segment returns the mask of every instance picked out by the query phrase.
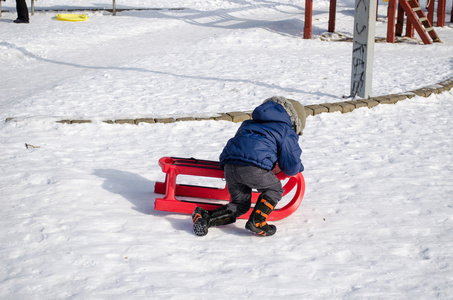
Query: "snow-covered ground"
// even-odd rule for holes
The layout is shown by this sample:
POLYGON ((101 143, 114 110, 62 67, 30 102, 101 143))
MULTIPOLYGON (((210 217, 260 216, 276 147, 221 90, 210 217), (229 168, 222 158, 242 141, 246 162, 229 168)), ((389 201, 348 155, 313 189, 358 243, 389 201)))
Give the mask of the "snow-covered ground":
MULTIPOLYGON (((133 117, 175 117, 212 115, 219 112, 251 110, 272 94, 290 97, 306 105, 339 101, 349 93, 352 43, 320 41, 320 35, 328 30, 328 1, 314 2, 313 39, 303 40, 304 1, 158 1, 129 0, 126 5, 117 2, 117 8, 159 8, 163 10, 123 11, 115 17, 105 11, 86 11, 90 21, 74 23, 53 20, 57 12, 42 9, 111 8, 111 1, 80 0, 66 6, 55 0, 36 1, 36 12, 28 25, 11 23, 16 17, 13 1, 2 2, 5 11, 0 19, 0 200, 0 299, 197 299, 201 297, 267 299, 278 297, 289 299, 451 299, 453 295, 453 91, 369 109, 361 108, 347 114, 333 113, 309 117, 301 142, 307 193, 299 209, 287 219, 276 221, 277 235, 265 239, 244 230, 245 220, 220 228, 213 228, 204 239, 192 235, 190 216, 154 211, 154 183, 165 178, 156 162, 163 156, 193 157, 217 160, 223 146, 240 125, 223 121, 203 121, 132 125, 106 124, 100 120, 133 117), (59 118, 85 118, 99 122, 75 125, 55 123, 59 118), (3 122, 8 117, 16 117, 15 121, 3 122)), ((426 46, 411 43, 375 44, 373 96, 413 90, 453 77, 453 28, 449 22, 444 28, 435 28, 443 43, 426 46)), ((338 5, 336 28, 342 35, 352 35, 353 1, 343 0, 338 5)), ((376 33, 380 38, 386 35, 386 4, 380 2, 376 33)), ((199 185, 204 178, 192 178, 199 185)))

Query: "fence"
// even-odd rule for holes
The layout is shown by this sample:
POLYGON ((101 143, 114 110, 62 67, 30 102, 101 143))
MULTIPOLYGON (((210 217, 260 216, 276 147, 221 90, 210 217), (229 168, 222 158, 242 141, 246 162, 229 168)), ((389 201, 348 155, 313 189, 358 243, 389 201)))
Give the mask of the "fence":
MULTIPOLYGON (((34 15, 35 7, 35 0, 31 0, 31 14, 34 15)), ((113 15, 116 15, 116 2, 117 1, 113 0, 112 7, 113 15)), ((2 1, 7 1, 5 0, 0 0, 0 17, 2 17, 2 1)))

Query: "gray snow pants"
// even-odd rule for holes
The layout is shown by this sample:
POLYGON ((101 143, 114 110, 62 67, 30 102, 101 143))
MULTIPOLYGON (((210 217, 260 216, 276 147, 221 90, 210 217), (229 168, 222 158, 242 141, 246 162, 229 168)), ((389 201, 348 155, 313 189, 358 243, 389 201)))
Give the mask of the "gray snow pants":
POLYGON ((276 203, 281 200, 284 190, 280 181, 272 172, 258 167, 252 166, 225 165, 224 170, 227 187, 232 201, 228 204, 228 208, 232 211, 235 217, 238 217, 244 214, 250 209, 251 205, 252 189, 256 189, 259 193, 267 195, 270 198, 276 203))

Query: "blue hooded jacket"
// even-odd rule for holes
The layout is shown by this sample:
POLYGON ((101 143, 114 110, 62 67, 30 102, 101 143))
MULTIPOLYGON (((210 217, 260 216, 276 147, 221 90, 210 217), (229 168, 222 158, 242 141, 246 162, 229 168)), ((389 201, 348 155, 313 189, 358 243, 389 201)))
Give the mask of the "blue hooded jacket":
POLYGON ((272 170, 277 163, 282 171, 289 176, 293 176, 304 170, 300 158, 302 151, 298 143, 299 137, 293 129, 290 117, 282 105, 272 101, 264 103, 256 108, 252 114, 252 120, 244 121, 238 130, 235 136, 228 141, 220 156, 220 165, 223 170, 225 164, 240 165, 252 165, 260 167, 267 170, 272 170))

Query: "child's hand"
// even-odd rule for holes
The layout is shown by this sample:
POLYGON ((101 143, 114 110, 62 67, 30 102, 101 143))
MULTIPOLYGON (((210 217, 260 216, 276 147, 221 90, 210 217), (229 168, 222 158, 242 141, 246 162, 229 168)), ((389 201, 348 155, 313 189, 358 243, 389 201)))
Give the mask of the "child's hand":
POLYGON ((281 170, 277 164, 274 169, 272 171, 273 174, 277 174, 281 172, 281 170))

